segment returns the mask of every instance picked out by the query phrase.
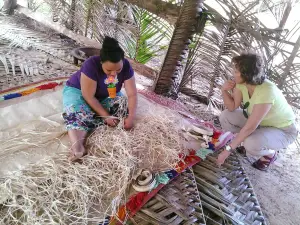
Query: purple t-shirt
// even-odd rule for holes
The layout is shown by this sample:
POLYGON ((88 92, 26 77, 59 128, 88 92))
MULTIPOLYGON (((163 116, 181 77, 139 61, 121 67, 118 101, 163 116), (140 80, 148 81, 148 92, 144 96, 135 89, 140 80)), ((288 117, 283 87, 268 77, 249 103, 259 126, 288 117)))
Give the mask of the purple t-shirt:
MULTIPOLYGON (((100 56, 92 56, 85 61, 82 66, 81 69, 74 73, 69 79, 66 84, 68 86, 76 88, 81 90, 80 80, 81 74, 82 72, 86 75, 91 79, 97 82, 97 87, 96 91, 95 96, 98 100, 102 100, 108 97, 109 95, 107 90, 107 86, 104 82, 107 77, 102 68, 102 65, 100 60, 100 56)), ((125 80, 127 80, 133 77, 134 73, 134 72, 128 60, 124 58, 123 63, 123 67, 121 71, 117 76, 119 82, 115 85, 118 93, 120 91, 125 80)))

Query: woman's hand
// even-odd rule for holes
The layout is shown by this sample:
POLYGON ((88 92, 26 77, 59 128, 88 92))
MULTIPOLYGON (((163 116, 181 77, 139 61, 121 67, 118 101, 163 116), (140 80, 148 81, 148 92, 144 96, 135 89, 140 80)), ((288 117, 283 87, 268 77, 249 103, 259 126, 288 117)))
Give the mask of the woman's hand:
POLYGON ((226 81, 223 85, 221 89, 223 91, 229 91, 235 88, 236 84, 234 81, 230 80, 226 81))
POLYGON ((117 125, 119 121, 113 118, 108 118, 104 120, 107 125, 113 127, 117 126, 117 125))
POLYGON ((223 150, 218 156, 216 163, 219 167, 222 165, 229 156, 230 154, 230 152, 226 150, 223 150))
POLYGON ((134 124, 133 122, 134 120, 132 118, 128 117, 124 120, 124 128, 125 130, 129 130, 133 128, 134 124))

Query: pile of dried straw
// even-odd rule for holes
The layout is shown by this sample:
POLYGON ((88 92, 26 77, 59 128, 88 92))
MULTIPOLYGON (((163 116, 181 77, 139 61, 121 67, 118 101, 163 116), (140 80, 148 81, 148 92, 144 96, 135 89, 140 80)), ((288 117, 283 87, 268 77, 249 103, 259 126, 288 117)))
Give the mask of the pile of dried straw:
POLYGON ((80 224, 97 223, 107 216, 115 213, 119 205, 127 201, 127 188, 130 184, 133 174, 137 168, 147 168, 153 170, 162 170, 173 168, 180 159, 178 155, 182 150, 182 139, 180 133, 180 116, 175 112, 152 103, 140 96, 138 105, 136 126, 132 132, 124 131, 121 127, 111 128, 104 126, 100 127, 88 138, 87 143, 90 154, 82 159, 82 163, 71 164, 67 159, 67 155, 63 153, 51 158, 38 162, 22 171, 4 179, 0 187, 2 202, 0 213, 0 224, 80 224))

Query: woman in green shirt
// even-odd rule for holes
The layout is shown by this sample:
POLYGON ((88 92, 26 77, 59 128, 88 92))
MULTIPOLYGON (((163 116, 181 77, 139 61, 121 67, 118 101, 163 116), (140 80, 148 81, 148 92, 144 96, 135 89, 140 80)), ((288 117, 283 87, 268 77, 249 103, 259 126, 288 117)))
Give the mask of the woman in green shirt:
POLYGON ((265 71, 262 58, 255 54, 243 54, 233 58, 234 80, 225 82, 222 88, 222 92, 224 103, 227 109, 223 111, 220 117, 220 121, 223 129, 237 134, 230 144, 226 146, 224 150, 219 154, 217 162, 219 166, 223 164, 225 160, 230 154, 231 151, 238 148, 239 152, 243 152, 249 156, 253 156, 258 159, 252 165, 259 170, 264 170, 268 169, 269 165, 276 160, 277 150, 285 148, 296 140, 298 132, 294 123, 295 119, 294 112, 277 86, 265 77, 265 71), (239 147, 242 143, 243 147, 239 147))

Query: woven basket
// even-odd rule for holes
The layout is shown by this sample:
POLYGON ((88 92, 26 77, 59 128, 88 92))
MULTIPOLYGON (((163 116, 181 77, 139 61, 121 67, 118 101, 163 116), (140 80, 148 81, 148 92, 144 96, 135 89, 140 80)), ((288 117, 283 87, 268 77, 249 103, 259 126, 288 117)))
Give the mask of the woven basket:
POLYGON ((199 194, 192 170, 189 169, 184 172, 178 177, 174 179, 171 183, 167 185, 154 197, 146 204, 143 207, 136 215, 127 222, 127 224, 150 225, 154 224, 167 225, 180 225, 205 224, 204 216, 200 199, 199 194))

